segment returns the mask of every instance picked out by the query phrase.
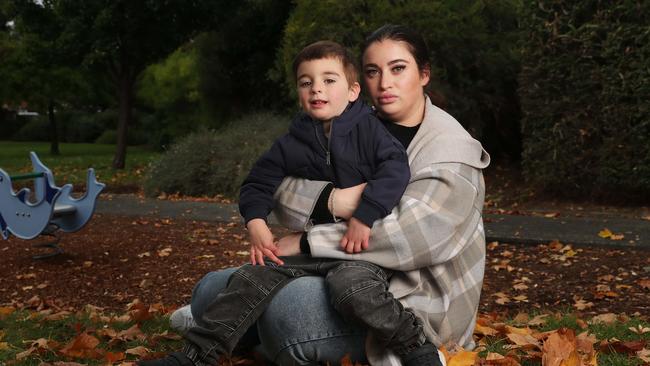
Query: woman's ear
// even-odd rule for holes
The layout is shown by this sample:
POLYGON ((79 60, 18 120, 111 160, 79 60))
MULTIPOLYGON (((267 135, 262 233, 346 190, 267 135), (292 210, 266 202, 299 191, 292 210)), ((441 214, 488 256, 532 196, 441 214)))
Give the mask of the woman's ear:
POLYGON ((425 86, 429 83, 431 75, 431 66, 426 64, 420 72, 421 85, 424 87, 425 86))
POLYGON ((350 84, 349 92, 348 102, 353 102, 358 99, 361 89, 359 82, 355 82, 351 85, 350 84))

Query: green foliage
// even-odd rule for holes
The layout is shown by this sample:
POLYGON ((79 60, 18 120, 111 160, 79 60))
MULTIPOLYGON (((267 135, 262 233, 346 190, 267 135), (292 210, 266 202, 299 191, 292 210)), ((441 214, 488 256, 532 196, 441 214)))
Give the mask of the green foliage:
POLYGON ((156 161, 151 165, 144 183, 145 194, 155 196, 161 193, 180 193, 193 196, 222 194, 236 198, 241 183, 254 163, 271 145, 273 140, 287 131, 289 119, 268 113, 258 113, 243 117, 230 123, 226 128, 216 131, 205 130, 190 134, 175 144, 156 161))
POLYGON ((172 109, 177 106, 195 103, 199 101, 198 89, 199 79, 197 71, 196 58, 196 51, 194 45, 190 43, 177 49, 161 62, 148 66, 143 73, 138 86, 137 94, 138 98, 148 106, 155 109, 172 109))
POLYGON ((16 141, 48 141, 49 139, 48 127, 49 127, 47 119, 40 116, 37 117, 33 117, 28 119, 25 123, 17 132, 13 134, 12 139, 16 141))
POLYGON ((382 0, 370 2, 363 0, 325 2, 313 0, 300 0, 288 21, 272 77, 285 85, 284 92, 291 99, 295 94, 294 75, 291 75, 291 64, 294 56, 301 48, 312 42, 323 39, 334 40, 350 48, 358 55, 363 41, 371 32, 386 23, 409 25, 422 34, 430 48, 433 68, 432 88, 446 96, 447 109, 473 134, 487 144, 491 152, 506 151, 514 155, 518 155, 518 102, 516 96, 516 78, 519 68, 516 46, 519 35, 517 16, 520 6, 520 0, 496 1, 477 0, 401 1, 382 0))
POLYGON ((650 191, 650 103, 650 27, 650 2, 624 1, 613 4, 590 0, 573 2, 542 1, 528 4, 522 19, 522 28, 529 30, 524 46, 519 91, 524 112, 522 130, 525 148, 523 152, 524 175, 532 182, 553 191, 573 195, 599 194, 609 197, 631 195, 647 196, 650 191))

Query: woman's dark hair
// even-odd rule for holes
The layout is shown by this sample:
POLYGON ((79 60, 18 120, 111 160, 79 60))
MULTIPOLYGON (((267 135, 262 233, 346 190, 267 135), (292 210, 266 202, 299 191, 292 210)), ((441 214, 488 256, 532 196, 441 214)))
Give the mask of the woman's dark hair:
POLYGON ((386 24, 376 30, 366 38, 362 48, 361 55, 363 55, 369 46, 376 42, 380 42, 386 40, 400 41, 405 43, 413 56, 418 66, 418 70, 422 71, 431 66, 429 59, 429 50, 422 36, 414 30, 408 27, 401 25, 386 24))

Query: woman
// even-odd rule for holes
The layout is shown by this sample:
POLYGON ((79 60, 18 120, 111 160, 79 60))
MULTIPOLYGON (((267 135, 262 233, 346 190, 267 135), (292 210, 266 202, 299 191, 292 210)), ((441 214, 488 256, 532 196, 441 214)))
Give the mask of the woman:
MULTIPOLYGON (((347 253, 340 249, 339 242, 346 229, 345 223, 320 224, 325 216, 349 217, 360 198, 362 186, 333 191, 329 182, 317 182, 290 178, 285 181, 276 195, 277 203, 276 213, 282 224, 297 231, 307 231, 306 239, 312 256, 366 260, 396 271, 390 282, 390 291, 406 306, 412 308, 423 322, 427 338, 437 346, 452 343, 468 348, 474 347, 472 338, 485 264, 485 243, 481 213, 484 199, 484 185, 481 170, 489 164, 489 158, 478 141, 471 138, 455 119, 431 103, 423 91, 430 79, 429 54, 422 37, 405 27, 388 25, 375 31, 363 44, 362 69, 367 92, 386 127, 407 149, 412 178, 400 203, 390 215, 374 223, 369 249, 362 250, 358 247, 347 253)), ((253 331, 260 343, 259 350, 278 365, 337 362, 347 354, 354 360, 376 364, 399 364, 398 358, 366 341, 366 330, 345 323, 330 305, 324 279, 319 277, 305 277, 295 280, 277 294, 253 331)), ((209 273, 197 284, 192 297, 191 311, 198 324, 206 306, 225 285, 232 270, 209 273)), ((281 256, 300 253, 300 233, 280 239, 281 256)))

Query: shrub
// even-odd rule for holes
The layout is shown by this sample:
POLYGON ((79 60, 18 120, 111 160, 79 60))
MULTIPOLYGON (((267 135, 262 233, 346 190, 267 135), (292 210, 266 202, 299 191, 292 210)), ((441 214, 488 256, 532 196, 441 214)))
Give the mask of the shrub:
POLYGON ((571 2, 543 1, 530 3, 522 20, 524 29, 530 29, 524 47, 519 91, 523 110, 522 131, 524 140, 523 162, 524 174, 531 182, 557 192, 573 194, 623 195, 641 193, 647 196, 650 191, 650 106, 650 70, 647 66, 650 61, 650 33, 647 26, 650 22, 650 3, 630 1, 610 3, 593 0, 582 0, 571 2))
POLYGON ((270 147, 274 139, 287 131, 289 119, 268 113, 256 113, 244 117, 228 124, 226 128, 216 131, 207 130, 191 133, 174 145, 149 167, 144 184, 145 193, 152 197, 164 192, 169 194, 178 193, 195 196, 205 195, 212 196, 220 194, 236 198, 240 185, 252 166, 262 153, 270 147))
POLYGON ((50 141, 49 124, 47 117, 42 115, 37 117, 19 118, 20 120, 24 120, 25 122, 19 130, 12 136, 12 140, 19 141, 50 141))
MULTIPOLYGON (((131 146, 138 145, 142 145, 147 143, 147 137, 145 133, 139 130, 135 129, 129 129, 127 133, 127 144, 131 146)), ((116 130, 110 129, 112 130, 105 130, 93 143, 100 144, 117 144, 117 134, 116 130)))

